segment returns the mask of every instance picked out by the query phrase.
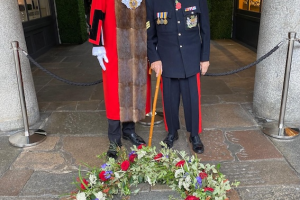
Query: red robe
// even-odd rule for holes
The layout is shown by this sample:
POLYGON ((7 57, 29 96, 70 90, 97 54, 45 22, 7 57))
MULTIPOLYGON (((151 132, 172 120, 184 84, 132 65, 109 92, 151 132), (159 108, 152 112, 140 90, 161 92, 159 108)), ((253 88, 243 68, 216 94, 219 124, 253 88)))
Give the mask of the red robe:
POLYGON ((107 117, 108 119, 126 121, 139 121, 145 117, 146 94, 147 88, 147 48, 146 39, 147 35, 146 30, 146 15, 145 0, 141 4, 140 6, 134 9, 129 9, 119 0, 93 0, 91 5, 90 22, 90 35, 89 42, 98 46, 104 46, 106 50, 106 54, 109 62, 105 63, 106 71, 102 71, 104 94, 107 117))

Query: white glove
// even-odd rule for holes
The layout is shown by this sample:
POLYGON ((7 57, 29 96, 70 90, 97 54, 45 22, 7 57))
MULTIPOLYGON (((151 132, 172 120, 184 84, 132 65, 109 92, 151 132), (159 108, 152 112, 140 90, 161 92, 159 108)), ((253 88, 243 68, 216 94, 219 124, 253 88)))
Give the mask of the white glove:
POLYGON ((98 62, 99 60, 100 65, 105 72, 106 68, 104 64, 103 60, 107 63, 108 63, 108 59, 106 55, 106 52, 105 47, 101 46, 99 47, 93 47, 92 51, 92 55, 95 56, 97 56, 98 62))

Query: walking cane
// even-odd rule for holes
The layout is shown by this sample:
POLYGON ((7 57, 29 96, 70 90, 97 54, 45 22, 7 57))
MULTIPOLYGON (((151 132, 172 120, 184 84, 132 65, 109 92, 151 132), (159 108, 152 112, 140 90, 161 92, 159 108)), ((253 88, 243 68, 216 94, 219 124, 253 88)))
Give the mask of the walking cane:
MULTIPOLYGON (((159 72, 157 78, 155 90, 154 101, 153 99, 152 113, 155 113, 157 100, 158 92, 161 76, 161 72, 159 72)), ((149 137, 148 146, 151 147, 152 138, 153 130, 155 115, 156 114, 152 114, 150 129, 149 137)), ((149 72, 151 75, 151 69, 150 67, 149 72)))

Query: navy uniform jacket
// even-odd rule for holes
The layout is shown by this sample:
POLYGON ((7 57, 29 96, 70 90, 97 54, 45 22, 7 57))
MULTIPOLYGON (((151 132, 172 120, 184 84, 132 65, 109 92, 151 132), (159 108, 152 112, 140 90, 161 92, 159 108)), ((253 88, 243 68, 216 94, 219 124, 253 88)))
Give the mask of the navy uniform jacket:
POLYGON ((200 72, 200 61, 209 61, 210 45, 210 31, 208 9, 207 4, 207 0, 179 0, 181 6, 180 10, 175 8, 175 0, 146 0, 147 14, 147 52, 150 63, 160 60, 162 61, 163 71, 162 76, 172 78, 184 78, 192 76, 200 72))

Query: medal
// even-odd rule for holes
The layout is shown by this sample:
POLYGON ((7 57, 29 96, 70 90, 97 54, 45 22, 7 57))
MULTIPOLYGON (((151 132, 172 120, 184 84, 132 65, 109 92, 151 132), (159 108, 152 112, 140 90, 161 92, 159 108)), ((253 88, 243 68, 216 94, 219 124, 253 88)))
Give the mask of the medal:
POLYGON ((164 25, 165 23, 165 26, 168 22, 166 18, 163 20, 164 25))

